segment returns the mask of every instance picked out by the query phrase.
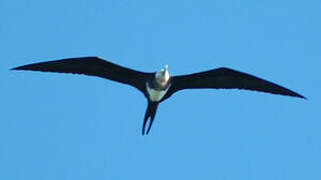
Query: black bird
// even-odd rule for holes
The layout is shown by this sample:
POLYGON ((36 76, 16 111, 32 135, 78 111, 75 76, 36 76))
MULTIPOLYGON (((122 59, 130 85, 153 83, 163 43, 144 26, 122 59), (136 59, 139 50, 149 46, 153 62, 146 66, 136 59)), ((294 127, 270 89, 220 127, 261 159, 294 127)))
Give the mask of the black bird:
POLYGON ((198 89, 202 88, 227 89, 241 89, 252 90, 271 93, 302 98, 306 99, 305 97, 293 91, 276 84, 249 74, 224 67, 202 72, 185 75, 175 76, 170 76, 167 65, 162 69, 153 73, 142 72, 130 69, 107 61, 99 57, 82 57, 78 58, 71 58, 45 62, 35 63, 13 68, 12 70, 26 70, 50 72, 84 74, 108 79, 133 86, 139 90, 144 94, 148 101, 147 109, 144 118, 142 133, 144 135, 149 133, 157 110, 158 104, 168 98, 177 91, 185 89, 198 89), (145 131, 146 123, 150 117, 150 121, 147 131, 145 131))

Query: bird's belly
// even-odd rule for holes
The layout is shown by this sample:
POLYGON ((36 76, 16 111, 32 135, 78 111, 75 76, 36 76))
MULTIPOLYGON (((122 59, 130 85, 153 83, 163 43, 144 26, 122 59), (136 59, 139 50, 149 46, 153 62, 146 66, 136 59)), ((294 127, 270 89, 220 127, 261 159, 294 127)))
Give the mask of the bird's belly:
POLYGON ((158 102, 159 101, 163 98, 166 93, 168 89, 164 90, 156 90, 149 88, 147 88, 147 89, 149 95, 149 99, 154 102, 158 102))

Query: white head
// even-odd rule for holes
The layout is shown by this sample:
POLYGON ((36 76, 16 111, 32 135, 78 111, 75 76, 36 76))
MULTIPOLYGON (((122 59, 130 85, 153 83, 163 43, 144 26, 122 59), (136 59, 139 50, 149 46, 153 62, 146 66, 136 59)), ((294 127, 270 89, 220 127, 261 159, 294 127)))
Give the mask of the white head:
POLYGON ((166 85, 170 77, 168 70, 168 65, 165 65, 165 67, 159 71, 156 72, 155 76, 157 83, 159 83, 161 85, 166 85))

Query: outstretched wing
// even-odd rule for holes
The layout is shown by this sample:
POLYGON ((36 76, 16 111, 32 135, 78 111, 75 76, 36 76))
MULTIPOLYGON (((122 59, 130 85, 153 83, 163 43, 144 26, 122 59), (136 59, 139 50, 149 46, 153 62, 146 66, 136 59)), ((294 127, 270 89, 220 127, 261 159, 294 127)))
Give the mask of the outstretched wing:
POLYGON ((146 89, 145 84, 147 78, 151 78, 153 76, 152 73, 147 73, 141 72, 124 67, 118 65, 107 61, 101 58, 97 57, 81 57, 79 58, 71 58, 52 61, 30 64, 13 68, 12 70, 27 70, 38 71, 51 72, 66 73, 83 74, 92 76, 96 76, 123 83, 134 86, 135 87, 144 93, 145 93, 146 89))
POLYGON ((186 75, 176 76, 172 77, 171 82, 172 85, 164 99, 168 98, 174 93, 180 90, 185 89, 212 88, 219 89, 241 89, 252 90, 271 93, 296 97, 305 98, 305 97, 293 91, 276 84, 249 74, 241 72, 227 68, 219 68, 203 72, 186 75))

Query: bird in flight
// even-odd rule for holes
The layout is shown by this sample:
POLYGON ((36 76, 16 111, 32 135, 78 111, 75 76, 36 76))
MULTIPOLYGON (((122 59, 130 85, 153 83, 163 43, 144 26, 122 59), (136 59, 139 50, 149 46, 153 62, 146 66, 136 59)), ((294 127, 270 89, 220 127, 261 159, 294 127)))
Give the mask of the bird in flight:
POLYGON ((144 118, 142 130, 143 135, 149 133, 154 120, 158 105, 176 92, 185 89, 201 89, 205 88, 222 89, 241 89, 258 91, 307 99, 305 97, 293 91, 279 85, 246 73, 241 72, 228 68, 223 67, 202 72, 184 75, 172 76, 169 74, 167 65, 159 71, 150 73, 133 70, 113 63, 99 57, 80 57, 78 58, 70 58, 58 60, 36 63, 26 65, 13 68, 10 70, 25 70, 51 72, 65 73, 82 74, 99 77, 111 80, 130 85, 136 88, 144 94, 148 101, 148 103, 144 118), (147 131, 145 131, 148 119, 150 119, 147 131))

